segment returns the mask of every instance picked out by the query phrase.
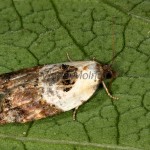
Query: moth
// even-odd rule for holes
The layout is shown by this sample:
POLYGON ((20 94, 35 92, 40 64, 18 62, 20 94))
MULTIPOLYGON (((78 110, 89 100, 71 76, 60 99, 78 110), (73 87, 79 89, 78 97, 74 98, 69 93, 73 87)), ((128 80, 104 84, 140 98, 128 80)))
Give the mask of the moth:
POLYGON ((69 62, 48 65, 38 66, 31 68, 4 74, 0 75, 0 124, 11 123, 16 122, 23 123, 51 116, 74 109, 73 118, 75 120, 76 111, 81 105, 90 99, 90 98, 95 92, 101 83, 109 96, 114 99, 118 99, 110 94, 105 84, 105 79, 110 78, 116 78, 116 73, 110 65, 104 65, 99 63, 95 61, 71 61, 69 62))

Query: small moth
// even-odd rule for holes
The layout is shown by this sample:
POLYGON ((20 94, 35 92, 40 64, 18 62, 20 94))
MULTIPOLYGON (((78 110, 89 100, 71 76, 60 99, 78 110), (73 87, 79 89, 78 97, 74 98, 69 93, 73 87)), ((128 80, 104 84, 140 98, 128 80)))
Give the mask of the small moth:
POLYGON ((67 62, 63 63, 39 66, 10 73, 0 75, 0 124, 10 123, 15 122, 23 123, 44 118, 49 116, 53 116, 62 112, 68 111, 74 109, 73 119, 75 119, 76 110, 85 102, 89 100, 90 98, 95 92, 100 84, 102 84, 107 93, 111 98, 116 99, 116 97, 113 97, 109 92, 105 84, 104 80, 108 78, 108 77, 112 78, 116 77, 116 73, 112 69, 110 65, 103 65, 95 61, 74 61, 76 62, 70 61, 72 62, 67 62))

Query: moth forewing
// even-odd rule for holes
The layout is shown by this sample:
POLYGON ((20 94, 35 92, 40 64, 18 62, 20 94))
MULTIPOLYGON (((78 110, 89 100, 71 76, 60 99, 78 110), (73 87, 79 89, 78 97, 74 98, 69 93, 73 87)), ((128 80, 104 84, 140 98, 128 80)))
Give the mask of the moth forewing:
MULTIPOLYGON (((105 76, 108 72, 112 72, 111 68, 106 67, 106 65, 102 65, 95 61, 77 61, 73 62, 70 62, 34 67, 30 69, 26 69, 19 71, 11 73, 4 74, 0 76, 0 94, 2 95, 0 98, 0 124, 15 122, 19 122, 22 123, 40 119, 48 116, 52 116, 62 112, 68 111, 72 109, 76 109, 85 102, 90 99, 90 98, 94 93, 98 87, 100 83, 102 83, 108 94, 111 98, 113 98, 108 91, 106 87, 104 82, 105 76)), ((75 112, 74 115, 75 118, 75 112)))

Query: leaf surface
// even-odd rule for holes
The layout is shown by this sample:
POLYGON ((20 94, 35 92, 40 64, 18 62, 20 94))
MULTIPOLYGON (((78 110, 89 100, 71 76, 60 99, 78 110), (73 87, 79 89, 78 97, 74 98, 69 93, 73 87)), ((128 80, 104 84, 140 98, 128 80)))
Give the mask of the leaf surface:
POLYGON ((72 60, 92 60, 94 56, 100 62, 107 63, 112 60, 112 50, 115 46, 115 60, 113 67, 119 75, 112 85, 112 94, 120 98, 114 102, 108 97, 103 88, 100 88, 90 100, 89 102, 81 106, 78 112, 77 121, 72 121, 72 112, 67 112, 54 117, 44 119, 24 124, 9 124, 0 126, 0 149, 7 150, 19 149, 26 150, 63 150, 105 150, 109 149, 128 150, 137 150, 139 149, 146 150, 150 149, 150 56, 150 2, 147 0, 100 0, 60 0, 0 0, 0 73, 3 73, 43 64, 49 64, 67 61, 66 52, 68 52, 72 60))

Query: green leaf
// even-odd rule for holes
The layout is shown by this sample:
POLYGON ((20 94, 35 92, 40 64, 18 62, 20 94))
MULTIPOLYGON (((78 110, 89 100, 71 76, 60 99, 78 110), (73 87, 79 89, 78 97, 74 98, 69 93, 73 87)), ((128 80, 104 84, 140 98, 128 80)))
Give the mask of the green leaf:
POLYGON ((73 60, 89 60, 95 57, 99 61, 105 63, 110 62, 112 58, 112 45, 115 44, 115 62, 112 67, 118 72, 118 76, 112 85, 112 91, 113 95, 118 96, 120 100, 112 101, 105 92, 101 87, 90 100, 89 102, 81 106, 78 112, 77 121, 72 121, 72 112, 66 112, 54 117, 51 117, 30 123, 22 124, 9 124, 0 126, 0 149, 7 150, 17 149, 32 150, 63 150, 105 150, 109 149, 128 150, 134 150, 141 149, 146 150, 150 149, 150 56, 150 2, 147 0, 100 0, 23 0, 0 0, 0 73, 9 72, 23 68, 35 66, 40 64, 57 63, 67 61, 66 53, 67 51, 73 60), (113 42, 113 32, 115 41, 113 42))

